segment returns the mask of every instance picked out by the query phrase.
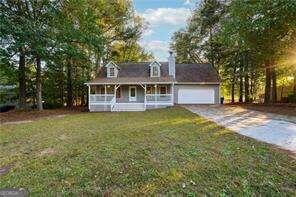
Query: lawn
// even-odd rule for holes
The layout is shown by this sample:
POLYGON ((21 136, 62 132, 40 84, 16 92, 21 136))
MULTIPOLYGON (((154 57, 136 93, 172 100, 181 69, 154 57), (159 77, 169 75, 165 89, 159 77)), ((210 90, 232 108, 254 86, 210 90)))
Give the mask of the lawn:
POLYGON ((6 174, 0 175, 0 188, 11 187, 20 187, 27 188, 31 195, 89 195, 98 193, 102 195, 137 195, 164 194, 173 195, 177 194, 188 195, 200 194, 215 195, 251 196, 260 194, 268 196, 295 195, 296 191, 296 160, 284 152, 276 149, 271 146, 236 134, 190 112, 178 107, 166 109, 160 109, 143 112, 99 113, 89 113, 71 114, 64 117, 37 120, 32 122, 14 125, 2 125, 0 133, 0 167, 10 168, 6 174))

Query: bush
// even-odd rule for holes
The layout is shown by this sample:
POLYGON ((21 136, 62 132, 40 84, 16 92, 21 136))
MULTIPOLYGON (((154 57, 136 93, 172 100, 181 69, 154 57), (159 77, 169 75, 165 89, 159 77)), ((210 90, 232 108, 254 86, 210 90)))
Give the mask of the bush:
POLYGON ((0 109, 0 114, 2 112, 6 112, 10 110, 15 109, 15 106, 7 105, 3 106, 1 106, 0 109))
POLYGON ((289 94, 288 94, 287 98, 287 102, 292 103, 296 103, 296 93, 291 93, 289 94))
POLYGON ((61 108, 64 106, 60 103, 46 103, 46 101, 43 105, 44 109, 54 109, 61 108))

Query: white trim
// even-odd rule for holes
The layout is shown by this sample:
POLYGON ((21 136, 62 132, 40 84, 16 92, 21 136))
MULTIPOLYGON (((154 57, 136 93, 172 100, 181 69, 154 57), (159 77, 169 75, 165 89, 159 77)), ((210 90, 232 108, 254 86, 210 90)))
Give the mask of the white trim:
POLYGON ((174 99, 175 95, 173 94, 175 94, 175 90, 174 87, 175 89, 174 84, 172 84, 171 87, 172 101, 172 103, 174 103, 174 99))
POLYGON ((90 89, 90 85, 88 85, 88 108, 90 112, 90 92, 91 94, 90 89))
POLYGON ((106 85, 104 84, 108 85, 112 85, 116 84, 121 85, 133 85, 148 84, 173 84, 176 82, 123 82, 125 83, 119 82, 111 82, 107 83, 85 83, 85 85, 106 85))
POLYGON ((155 63, 157 63, 160 67, 161 65, 161 63, 156 60, 153 60, 149 65, 150 68, 152 64, 153 65, 155 63))
MULTIPOLYGON (((120 86, 116 87, 116 91, 117 91, 118 88, 120 92, 119 99, 123 98, 122 97, 122 87, 119 85, 120 86)), ((116 96, 118 95, 115 95, 116 99, 117 97, 116 96)), ((116 92, 116 93, 117 93, 118 92, 116 92)))
POLYGON ((219 85, 222 83, 220 82, 108 82, 104 83, 83 83, 86 85, 106 85, 104 84, 109 85, 107 84, 112 85, 117 84, 128 85, 132 85, 149 84, 171 84, 184 85, 182 84, 187 85, 219 85))
POLYGON ((119 70, 120 68, 120 67, 112 61, 110 61, 104 66, 107 67, 111 64, 118 68, 119 70))
POLYGON ((129 101, 132 102, 137 100, 137 87, 135 86, 129 86, 129 101), (135 96, 133 97, 131 97, 131 89, 134 88, 135 90, 135 96))
POLYGON ((160 105, 173 106, 174 104, 175 103, 167 102, 162 102, 164 103, 158 102, 159 103, 151 102, 147 102, 146 105, 149 106, 153 106, 158 105, 156 106, 160 105))
POLYGON ((187 85, 220 85, 221 82, 175 82, 175 84, 180 85, 184 85, 182 84, 187 85))

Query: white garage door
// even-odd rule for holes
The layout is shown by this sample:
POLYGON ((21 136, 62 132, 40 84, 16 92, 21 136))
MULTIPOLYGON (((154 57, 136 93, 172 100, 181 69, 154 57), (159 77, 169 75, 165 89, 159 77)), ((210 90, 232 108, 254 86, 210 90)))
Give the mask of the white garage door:
POLYGON ((183 87, 178 90, 178 103, 181 104, 214 104, 214 89, 212 88, 189 88, 183 87))

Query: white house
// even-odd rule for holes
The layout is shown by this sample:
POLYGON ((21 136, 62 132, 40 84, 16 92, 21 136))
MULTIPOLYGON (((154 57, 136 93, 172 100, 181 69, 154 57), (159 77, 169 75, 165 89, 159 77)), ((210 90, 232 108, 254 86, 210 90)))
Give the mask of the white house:
POLYGON ((111 62, 101 67, 97 78, 87 83, 88 88, 89 108, 90 111, 143 111, 147 109, 164 107, 176 104, 219 104, 219 88, 220 82, 218 74, 214 68, 209 64, 175 64, 175 59, 171 52, 167 62, 156 62, 124 63, 118 64, 111 62))

